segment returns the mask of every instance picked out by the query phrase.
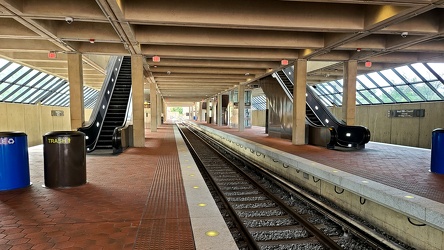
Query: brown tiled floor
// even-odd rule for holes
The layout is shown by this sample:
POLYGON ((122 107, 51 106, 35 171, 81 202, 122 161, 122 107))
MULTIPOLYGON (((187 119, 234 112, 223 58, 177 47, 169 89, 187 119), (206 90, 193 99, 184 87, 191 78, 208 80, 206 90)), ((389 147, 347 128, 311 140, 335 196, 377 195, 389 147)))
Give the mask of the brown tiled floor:
POLYGON ((194 249, 190 221, 185 199, 176 146, 171 125, 162 125, 155 134, 147 131, 146 148, 132 148, 117 156, 87 155, 87 175, 88 183, 80 187, 57 189, 48 189, 43 187, 43 162, 42 149, 31 148, 29 154, 32 186, 18 190, 0 192, 0 249, 168 249, 194 249))
POLYGON ((367 144, 365 149, 357 151, 349 151, 329 150, 325 148, 309 145, 296 146, 291 144, 291 141, 283 139, 269 137, 265 132, 264 127, 254 127, 241 132, 233 128, 229 128, 225 126, 219 127, 212 124, 202 124, 258 143, 314 161, 343 171, 375 181, 423 197, 443 203, 444 203, 444 175, 429 172, 431 155, 430 150, 408 147, 402 147, 393 145, 376 143, 371 142, 367 144))

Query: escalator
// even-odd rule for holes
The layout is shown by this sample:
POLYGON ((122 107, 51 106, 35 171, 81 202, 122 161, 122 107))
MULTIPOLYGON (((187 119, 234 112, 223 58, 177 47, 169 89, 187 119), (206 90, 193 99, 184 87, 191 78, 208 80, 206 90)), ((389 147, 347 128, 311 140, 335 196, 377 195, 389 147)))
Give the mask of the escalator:
POLYGON ((108 150, 114 153, 118 153, 123 151, 125 145, 122 145, 122 133, 127 127, 126 122, 130 111, 129 107, 131 103, 131 86, 132 82, 131 75, 131 57, 122 57, 111 58, 107 68, 107 75, 98 100, 91 116, 91 118, 87 126, 77 129, 86 134, 86 147, 88 153, 97 150, 108 150))
MULTIPOLYGON (((308 133, 306 139, 309 144, 324 146, 328 148, 357 148, 355 149, 365 148, 365 144, 370 141, 370 132, 366 127, 360 126, 347 126, 344 122, 337 119, 322 102, 313 90, 307 84, 306 89, 306 121, 308 133)), ((289 106, 293 103, 293 87, 292 76, 294 73, 292 66, 273 74, 274 81, 270 78, 263 81, 260 84, 268 98, 269 98, 274 109, 272 114, 277 118, 270 119, 276 123, 278 119, 281 124, 280 131, 288 137, 288 128, 292 123, 289 125, 288 118, 284 118, 290 114, 289 106), (281 88, 275 88, 276 80, 281 86, 281 88), (286 98, 283 100, 282 93, 285 93, 286 98), (281 111, 282 108, 287 111, 281 111)))

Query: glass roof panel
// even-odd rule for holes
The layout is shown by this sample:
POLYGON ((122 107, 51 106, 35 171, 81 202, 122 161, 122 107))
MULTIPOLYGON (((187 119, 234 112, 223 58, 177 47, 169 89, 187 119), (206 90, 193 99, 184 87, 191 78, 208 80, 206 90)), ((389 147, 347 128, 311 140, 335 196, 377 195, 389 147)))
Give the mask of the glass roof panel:
POLYGON ((438 82, 440 81, 434 81, 436 82, 431 82, 430 84, 435 87, 440 94, 444 96, 444 83, 438 82))
POLYGON ((32 86, 37 83, 37 82, 41 80, 46 76, 47 76, 47 74, 43 74, 41 73, 37 75, 32 79, 32 80, 27 83, 26 82, 26 86, 32 86))
POLYGON ((391 86, 388 82, 381 77, 377 72, 374 72, 367 75, 379 86, 382 87, 388 86, 391 86))
POLYGON ((360 93, 359 91, 356 96, 356 100, 360 102, 362 104, 370 104, 367 100, 363 98, 363 97, 360 93))
POLYGON ((24 103, 29 103, 38 96, 43 93, 43 90, 39 90, 30 97, 25 100, 24 103))
POLYGON ((29 88, 27 87, 22 87, 18 88, 16 92, 9 96, 5 101, 7 102, 11 102, 15 100, 18 96, 29 90, 29 88))
POLYGON ((10 84, 5 82, 0 82, 0 101, 4 101, 2 100, 7 97, 6 96, 4 93, 1 93, 7 88, 11 85, 10 84))
POLYGON ((434 71, 442 78, 444 79, 444 65, 441 63, 428 63, 428 67, 429 65, 433 70, 434 71))
POLYGON ((357 78, 362 84, 368 88, 376 88, 376 86, 365 76, 367 75, 359 75, 361 76, 357 76, 357 78))
POLYGON ((402 84, 406 84, 399 76, 394 73, 392 69, 387 69, 389 70, 384 70, 379 73, 382 73, 392 84, 397 85, 402 84))
POLYGON ((429 101, 437 100, 441 100, 441 99, 427 84, 423 83, 419 83, 417 84, 413 84, 413 88, 414 87, 429 101))
POLYGON ((381 89, 374 89, 370 91, 373 93, 385 103, 393 103, 393 100, 389 98, 389 96, 384 93, 381 89))
POLYGON ((365 89, 364 85, 363 85, 358 81, 357 80, 356 86, 357 90, 360 90, 365 89))
POLYGON ((26 71, 25 75, 19 80, 18 79, 17 84, 22 85, 29 81, 38 73, 40 72, 36 70, 32 70, 30 71, 26 71))
POLYGON ((3 94, 2 92, 3 98, 4 98, 8 97, 13 91, 20 87, 19 85, 11 85, 3 94))
POLYGON ((30 72, 30 69, 26 67, 24 67, 20 69, 16 72, 10 76, 4 79, 6 81, 11 82, 9 83, 13 83, 18 79, 20 79, 25 76, 24 74, 28 72, 29 70, 30 72))
POLYGON ((359 92, 364 96, 373 104, 379 104, 381 103, 373 94, 372 96, 372 92, 368 90, 363 90, 359 92))
POLYGON ((31 88, 29 88, 29 89, 26 93, 21 96, 16 100, 13 101, 16 102, 20 103, 24 101, 28 97, 33 94, 34 94, 36 90, 31 88))
POLYGON ((408 85, 404 85, 402 86, 398 86, 398 89, 402 91, 408 98, 409 100, 414 102, 419 101, 424 101, 419 95, 414 92, 412 88, 408 85))
POLYGON ((416 63, 411 65, 420 75, 428 81, 433 81, 438 79, 421 63, 416 63))
POLYGON ((418 75, 417 75, 407 66, 404 66, 393 69, 396 71, 408 81, 406 82, 412 83, 421 81, 421 80, 418 75))
POLYGON ((20 65, 15 63, 13 63, 4 70, 0 72, 0 81, 4 81, 7 79, 4 79, 16 69, 19 67, 20 67, 20 65))
POLYGON ((406 99, 393 88, 395 87, 387 87, 383 88, 396 102, 408 102, 408 100, 406 99))
POLYGON ((5 65, 9 63, 9 61, 2 58, 0 58, 0 69, 5 66, 5 65))

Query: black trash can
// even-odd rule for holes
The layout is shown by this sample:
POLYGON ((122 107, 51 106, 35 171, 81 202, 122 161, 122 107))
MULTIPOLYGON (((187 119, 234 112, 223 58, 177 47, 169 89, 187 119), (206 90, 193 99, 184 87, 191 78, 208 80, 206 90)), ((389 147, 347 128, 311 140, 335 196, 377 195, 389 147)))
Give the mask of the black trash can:
POLYGON ((86 157, 85 134, 77 131, 56 131, 47 133, 43 136, 44 150, 44 185, 50 188, 79 186, 86 183, 86 157))
POLYGON ((27 135, 22 132, 0 132, 0 191, 10 190, 30 186, 30 180, 29 161, 27 139, 27 135))
POLYGON ((432 135, 431 156, 431 172, 435 173, 444 174, 444 129, 440 128, 438 128, 433 130, 432 135))

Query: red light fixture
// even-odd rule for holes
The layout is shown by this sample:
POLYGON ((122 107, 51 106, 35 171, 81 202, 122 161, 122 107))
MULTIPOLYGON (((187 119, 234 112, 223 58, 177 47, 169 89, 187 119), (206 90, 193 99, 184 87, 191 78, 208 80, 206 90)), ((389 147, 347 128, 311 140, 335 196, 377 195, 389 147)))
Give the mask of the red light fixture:
POLYGON ((365 67, 369 68, 372 67, 372 62, 370 61, 366 61, 365 63, 365 67))
POLYGON ((356 50, 357 52, 361 52, 361 48, 357 48, 356 50))
POLYGON ((284 59, 281 60, 281 65, 284 66, 288 65, 288 60, 284 59))
POLYGON ((153 62, 160 62, 160 56, 153 56, 152 59, 153 62))
POLYGON ((91 39, 93 38, 89 39, 90 44, 91 43, 95 43, 95 39, 91 39))
POLYGON ((50 51, 48 54, 48 58, 51 59, 56 59, 57 57, 57 55, 55 51, 50 51))

